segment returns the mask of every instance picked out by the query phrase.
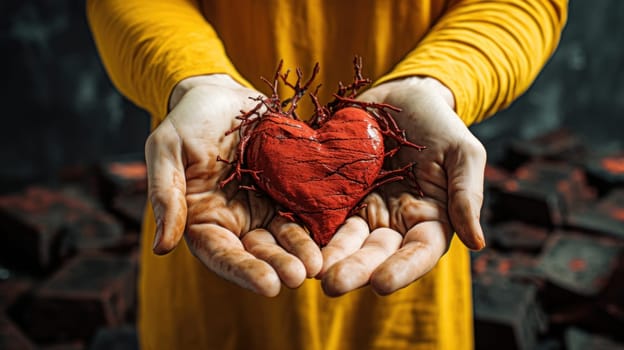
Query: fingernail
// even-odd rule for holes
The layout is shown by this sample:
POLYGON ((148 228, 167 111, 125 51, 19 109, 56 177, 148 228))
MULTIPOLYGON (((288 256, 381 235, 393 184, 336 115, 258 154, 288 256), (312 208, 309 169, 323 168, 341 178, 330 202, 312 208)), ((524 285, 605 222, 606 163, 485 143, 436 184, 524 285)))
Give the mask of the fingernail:
POLYGON ((479 234, 477 237, 479 242, 478 241, 478 245, 477 250, 480 250, 486 247, 486 243, 483 234, 479 234))
POLYGON ((162 224, 159 219, 156 224, 156 228, 154 240, 152 249, 155 250, 159 244, 161 239, 162 233, 162 224))

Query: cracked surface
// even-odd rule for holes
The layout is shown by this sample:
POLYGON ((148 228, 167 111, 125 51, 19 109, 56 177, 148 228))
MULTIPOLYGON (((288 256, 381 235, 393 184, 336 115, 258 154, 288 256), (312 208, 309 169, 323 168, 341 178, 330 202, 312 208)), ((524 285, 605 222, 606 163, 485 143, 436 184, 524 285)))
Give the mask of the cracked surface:
POLYGON ((310 231, 316 242, 322 245, 326 244, 337 229, 343 223, 353 207, 370 191, 383 165, 384 155, 383 136, 375 119, 369 113, 359 108, 348 107, 340 110, 318 129, 313 129, 303 122, 276 115, 267 116, 260 121, 250 137, 245 159, 247 168, 258 172, 257 185, 280 204, 297 215, 310 231))

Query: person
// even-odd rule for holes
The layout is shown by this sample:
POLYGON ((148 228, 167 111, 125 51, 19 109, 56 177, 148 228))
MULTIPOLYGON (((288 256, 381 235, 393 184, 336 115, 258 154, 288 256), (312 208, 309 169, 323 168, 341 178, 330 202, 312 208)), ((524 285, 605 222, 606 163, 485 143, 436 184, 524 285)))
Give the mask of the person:
MULTIPOLYGON (((153 130, 146 143, 150 204, 146 212, 141 243, 138 328, 142 349, 470 349, 473 345, 469 257, 468 250, 485 246, 479 216, 483 196, 484 148, 466 127, 503 109, 527 89, 556 47, 568 13, 566 0, 327 1, 88 0, 88 18, 101 58, 114 84, 126 97, 151 113, 153 130), (319 61, 320 101, 327 101, 338 81, 351 81, 353 55, 363 56, 365 75, 374 79, 374 85, 359 96, 360 100, 389 103, 403 109, 394 116, 411 141, 427 146, 427 151, 401 150, 396 162, 416 161, 415 174, 424 196, 418 196, 404 183, 389 184, 364 199, 368 206, 358 214, 348 218, 327 246, 319 249, 302 226, 277 214, 275 206, 234 186, 218 187, 230 168, 216 157, 233 159, 238 135, 223 136, 237 123, 236 116, 256 103, 248 98, 269 93, 259 77, 271 77, 278 61, 283 58, 285 67, 300 67, 307 72, 319 61)), ((310 107, 302 107, 298 115, 311 115, 310 107)), ((287 96, 287 87, 280 86, 281 96, 287 96)))

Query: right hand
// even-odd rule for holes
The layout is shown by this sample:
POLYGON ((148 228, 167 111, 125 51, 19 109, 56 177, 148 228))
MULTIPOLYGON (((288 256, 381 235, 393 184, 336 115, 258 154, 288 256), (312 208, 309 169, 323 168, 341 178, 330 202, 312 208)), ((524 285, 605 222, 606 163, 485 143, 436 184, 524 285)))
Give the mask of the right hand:
POLYGON ((412 169, 422 193, 416 190, 412 180, 404 180, 383 185, 363 201, 368 205, 359 213, 361 221, 367 221, 372 232, 367 235, 365 229, 361 229, 362 234, 337 235, 323 248, 324 264, 322 272, 322 286, 328 295, 337 296, 368 284, 379 294, 386 295, 405 287, 419 279, 431 270, 447 251, 454 231, 468 248, 479 249, 484 247, 483 232, 479 220, 483 197, 483 178, 487 155, 482 145, 473 135, 454 111, 454 97, 451 91, 440 82, 432 78, 420 77, 409 77, 380 84, 359 95, 359 100, 398 106, 402 111, 393 114, 394 120, 412 142, 425 145, 427 149, 421 152, 405 146, 393 157, 386 160, 390 167, 396 169, 407 164, 415 163, 412 169))
POLYGON ((239 122, 235 117, 258 104, 249 97, 259 97, 260 93, 242 86, 226 75, 210 75, 185 79, 177 85, 171 96, 170 113, 151 134, 146 143, 146 159, 148 170, 148 192, 157 224, 153 249, 156 254, 166 254, 175 248, 184 234, 190 251, 208 268, 228 280, 262 295, 273 296, 278 294, 282 283, 291 288, 297 287, 308 277, 316 276, 322 265, 322 256, 319 248, 302 227, 276 214, 276 209, 270 201, 246 190, 239 190, 236 181, 220 189, 219 183, 229 175, 231 166, 217 160, 217 156, 227 159, 233 159, 239 139, 238 132, 225 137, 226 132, 236 126, 239 122))

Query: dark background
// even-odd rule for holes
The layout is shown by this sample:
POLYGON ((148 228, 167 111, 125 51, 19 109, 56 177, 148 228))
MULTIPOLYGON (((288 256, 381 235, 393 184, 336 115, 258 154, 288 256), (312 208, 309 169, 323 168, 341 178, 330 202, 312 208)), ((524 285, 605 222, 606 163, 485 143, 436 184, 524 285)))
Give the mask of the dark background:
MULTIPOLYGON (((0 65, 3 71, 0 98, 3 113, 0 131, 0 192, 14 191, 26 184, 34 182, 55 183, 62 168, 78 164, 91 164, 111 155, 142 152, 149 125, 148 116, 117 93, 107 77, 97 55, 85 18, 84 1, 67 0, 0 1, 0 65)), ((624 30, 621 23, 624 12, 624 2, 619 0, 571 1, 568 23, 558 50, 530 90, 506 111, 473 129, 489 150, 491 159, 497 157, 510 137, 529 138, 550 130, 566 127, 587 138, 595 148, 621 147, 624 142, 624 30)))

